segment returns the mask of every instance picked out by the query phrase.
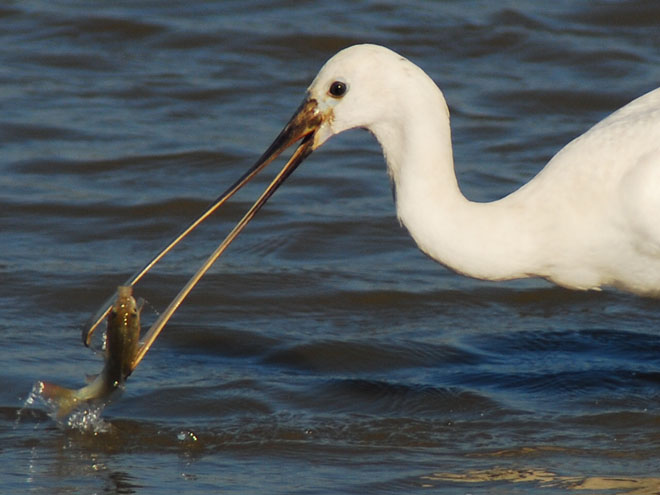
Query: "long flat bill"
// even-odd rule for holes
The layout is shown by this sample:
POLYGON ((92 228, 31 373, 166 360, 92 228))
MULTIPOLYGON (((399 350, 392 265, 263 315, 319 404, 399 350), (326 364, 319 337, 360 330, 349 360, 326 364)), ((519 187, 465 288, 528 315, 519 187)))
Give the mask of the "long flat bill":
POLYGON ((136 368, 149 350, 166 324, 184 300, 199 281, 231 243, 251 220, 277 189, 298 166, 312 151, 313 135, 307 135, 292 156, 261 195, 250 208, 242 218, 191 278, 153 324, 145 335, 143 342, 133 362, 131 370, 136 368))

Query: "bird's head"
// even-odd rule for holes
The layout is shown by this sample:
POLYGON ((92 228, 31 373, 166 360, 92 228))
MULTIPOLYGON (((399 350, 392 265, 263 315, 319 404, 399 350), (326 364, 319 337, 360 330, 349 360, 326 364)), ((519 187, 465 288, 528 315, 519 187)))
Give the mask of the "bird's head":
POLYGON ((353 128, 365 128, 373 131, 378 126, 385 126, 390 121, 396 121, 397 111, 391 106, 402 99, 394 94, 406 91, 407 73, 418 68, 401 56, 385 47, 365 44, 352 46, 339 52, 327 61, 309 87, 302 103, 274 141, 250 170, 259 170, 267 165, 293 144, 299 143, 296 150, 281 172, 285 178, 308 156, 334 135, 353 128))

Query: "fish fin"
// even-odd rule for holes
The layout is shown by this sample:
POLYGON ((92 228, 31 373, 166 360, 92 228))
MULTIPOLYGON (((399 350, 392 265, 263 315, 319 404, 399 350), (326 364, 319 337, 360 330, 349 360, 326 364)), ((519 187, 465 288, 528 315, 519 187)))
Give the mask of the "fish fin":
POLYGON ((70 389, 51 383, 41 381, 40 393, 44 399, 46 399, 49 404, 55 407, 55 414, 58 419, 62 419, 70 415, 79 403, 75 390, 70 389))

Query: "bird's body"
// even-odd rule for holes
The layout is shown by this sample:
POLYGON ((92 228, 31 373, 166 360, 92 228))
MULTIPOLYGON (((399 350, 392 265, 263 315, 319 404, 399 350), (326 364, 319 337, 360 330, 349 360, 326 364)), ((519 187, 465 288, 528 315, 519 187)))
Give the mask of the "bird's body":
POLYGON ((370 130, 381 144, 395 191, 397 214, 422 251, 439 262, 462 274, 485 280, 502 280, 529 277, 541 277, 562 286, 577 289, 597 289, 604 286, 613 286, 641 295, 660 295, 660 89, 656 89, 623 107, 563 148, 536 177, 516 191, 497 201, 482 203, 468 201, 460 191, 454 169, 449 114, 443 94, 433 81, 419 68, 399 55, 385 48, 372 45, 358 45, 342 51, 327 62, 308 90, 309 98, 317 101, 320 111, 329 115, 316 133, 314 149, 332 135, 354 127, 362 127, 370 130), (341 81, 347 88, 341 97, 333 97, 327 90, 334 81, 341 81))

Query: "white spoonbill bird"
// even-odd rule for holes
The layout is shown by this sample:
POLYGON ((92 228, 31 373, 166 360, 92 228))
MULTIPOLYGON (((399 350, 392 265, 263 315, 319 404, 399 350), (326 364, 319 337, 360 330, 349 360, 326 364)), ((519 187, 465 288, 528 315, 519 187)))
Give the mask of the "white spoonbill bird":
POLYGON ((259 199, 149 330, 152 340, 199 279, 274 192, 305 158, 335 134, 354 128, 368 129, 381 144, 395 192, 397 215, 422 251, 442 264, 462 274, 484 280, 503 280, 538 276, 564 287, 584 290, 612 286, 640 295, 660 297, 660 87, 619 109, 560 150, 537 176, 518 190, 497 201, 482 203, 467 200, 459 189, 454 169, 449 113, 442 91, 419 67, 387 48, 365 44, 346 48, 327 61, 309 87, 302 105, 261 158, 206 211, 125 285, 133 285, 178 242, 288 147, 300 141, 295 152, 259 199))
POLYGON ((609 285, 641 295, 660 296, 660 87, 621 108, 564 147, 532 181, 500 200, 485 203, 471 202, 460 191, 454 170, 449 112, 442 92, 425 72, 399 54, 378 45, 356 45, 340 51, 324 65, 308 89, 304 103, 262 160, 301 137, 305 156, 334 135, 353 128, 365 128, 375 136, 382 148, 395 192, 397 215, 423 253, 461 274, 485 280, 503 280, 537 276, 571 289, 596 289, 609 285))

